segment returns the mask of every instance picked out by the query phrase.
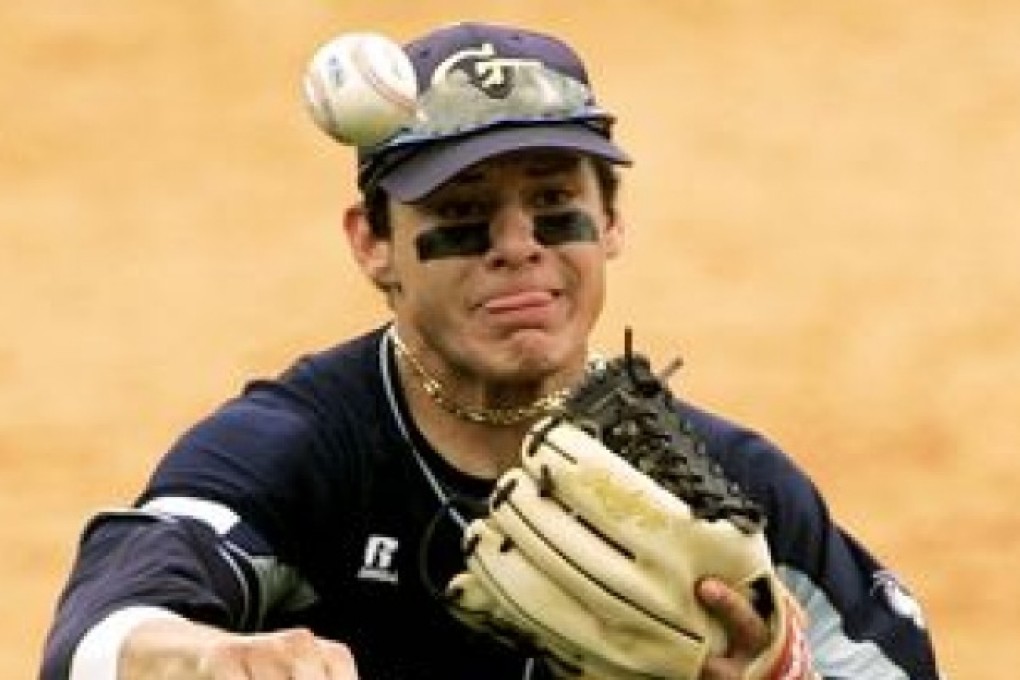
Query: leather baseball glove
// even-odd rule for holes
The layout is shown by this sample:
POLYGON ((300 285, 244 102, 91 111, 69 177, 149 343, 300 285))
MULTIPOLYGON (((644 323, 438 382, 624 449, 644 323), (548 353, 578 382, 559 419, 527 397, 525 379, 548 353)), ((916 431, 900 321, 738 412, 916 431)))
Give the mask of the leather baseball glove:
POLYGON ((589 375, 558 412, 536 423, 522 444, 522 465, 502 475, 489 501, 489 514, 469 524, 464 539, 467 568, 449 582, 444 592, 452 613, 470 626, 545 658, 557 675, 609 680, 639 678, 697 679, 708 654, 723 654, 727 648, 726 631, 697 600, 694 587, 703 576, 717 576, 747 596, 771 628, 771 643, 745 674, 745 678, 775 680, 811 677, 800 612, 777 578, 763 533, 764 514, 706 454, 704 444, 676 410, 664 377, 654 376, 645 357, 631 353, 629 332, 625 354, 589 375))

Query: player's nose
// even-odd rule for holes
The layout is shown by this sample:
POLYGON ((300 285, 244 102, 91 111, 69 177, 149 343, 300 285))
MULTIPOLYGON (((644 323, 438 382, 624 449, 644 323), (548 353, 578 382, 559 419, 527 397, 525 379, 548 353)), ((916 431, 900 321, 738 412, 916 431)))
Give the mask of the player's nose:
POLYGON ((515 267, 539 261, 544 247, 535 239, 533 215, 519 204, 505 206, 498 211, 490 226, 491 247, 487 255, 488 265, 496 267, 515 267))

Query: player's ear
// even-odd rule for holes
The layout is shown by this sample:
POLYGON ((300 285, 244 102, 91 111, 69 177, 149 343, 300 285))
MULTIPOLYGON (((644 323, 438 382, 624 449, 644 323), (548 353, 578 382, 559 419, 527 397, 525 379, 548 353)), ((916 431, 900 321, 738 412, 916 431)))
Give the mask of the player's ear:
POLYGON ((388 293, 394 285, 392 257, 392 241, 377 235, 372 231, 364 204, 358 203, 347 209, 344 215, 344 229, 352 254, 363 272, 375 286, 388 293))
POLYGON ((608 212, 604 235, 604 246, 607 258, 612 259, 616 257, 622 252, 624 243, 624 222, 620 215, 616 210, 608 212))

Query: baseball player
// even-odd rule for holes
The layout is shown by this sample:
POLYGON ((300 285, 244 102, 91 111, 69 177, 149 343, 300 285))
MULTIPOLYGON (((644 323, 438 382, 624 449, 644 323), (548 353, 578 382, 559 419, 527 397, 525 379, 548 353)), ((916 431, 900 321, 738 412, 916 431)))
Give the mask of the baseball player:
MULTIPOLYGON (((131 508, 100 512, 89 521, 45 644, 40 677, 46 680, 165 680, 536 679, 564 675, 547 657, 469 627, 450 614, 442 589, 465 566, 464 527, 484 513, 496 479, 520 463, 522 437, 589 373, 599 369, 588 340, 603 304, 606 263, 620 253, 626 224, 617 208, 618 168, 631 162, 611 136, 613 117, 596 102, 584 65, 573 49, 555 37, 512 27, 465 22, 438 29, 405 46, 418 77, 420 109, 414 121, 373 147, 358 148, 360 202, 345 212, 348 245, 366 276, 385 294, 393 322, 296 361, 276 378, 255 380, 174 442, 131 508)), ((921 609, 892 573, 833 521, 818 490, 790 458, 757 433, 680 400, 674 407, 705 440, 708 454, 764 509, 768 547, 780 580, 802 614, 788 624, 805 642, 807 653, 798 664, 755 671, 757 661, 778 635, 747 596, 713 577, 698 581, 696 597, 727 631, 727 645, 708 654, 697 672, 700 679, 752 678, 935 679, 939 675, 921 609)))

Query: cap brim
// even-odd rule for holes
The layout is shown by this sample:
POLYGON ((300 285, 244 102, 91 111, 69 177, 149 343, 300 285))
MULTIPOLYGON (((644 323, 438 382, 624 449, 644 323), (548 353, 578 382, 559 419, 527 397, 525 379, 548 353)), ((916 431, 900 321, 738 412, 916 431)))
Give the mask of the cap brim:
POLYGON ((567 149, 594 155, 618 164, 627 165, 631 163, 630 157, 609 139, 586 125, 557 123, 528 125, 487 130, 483 133, 430 144, 397 165, 379 180, 379 185, 400 202, 409 203, 422 198, 463 170, 491 157, 512 151, 526 149, 567 149))

